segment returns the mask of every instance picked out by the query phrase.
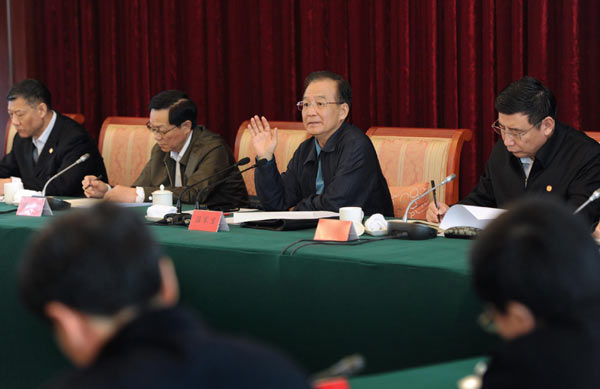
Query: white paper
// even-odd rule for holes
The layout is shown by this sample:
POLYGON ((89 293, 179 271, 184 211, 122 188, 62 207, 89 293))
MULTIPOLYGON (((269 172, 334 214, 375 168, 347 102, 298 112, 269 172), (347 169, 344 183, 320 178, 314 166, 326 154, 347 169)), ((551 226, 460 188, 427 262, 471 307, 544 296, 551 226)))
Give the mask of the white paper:
POLYGON ((340 215, 336 212, 324 211, 298 211, 282 212, 277 211, 273 212, 235 212, 233 215, 233 224, 237 224, 249 221, 256 221, 274 219, 316 219, 332 217, 337 217, 340 215))
POLYGON ((103 200, 94 198, 79 198, 75 199, 71 199, 65 200, 71 204, 71 207, 76 208, 88 208, 94 205, 103 200))
POLYGON ((483 207, 455 204, 457 205, 452 206, 444 216, 440 224, 440 228, 444 230, 452 227, 461 226, 466 226, 480 228, 482 229, 490 222, 506 210, 503 209, 483 207))

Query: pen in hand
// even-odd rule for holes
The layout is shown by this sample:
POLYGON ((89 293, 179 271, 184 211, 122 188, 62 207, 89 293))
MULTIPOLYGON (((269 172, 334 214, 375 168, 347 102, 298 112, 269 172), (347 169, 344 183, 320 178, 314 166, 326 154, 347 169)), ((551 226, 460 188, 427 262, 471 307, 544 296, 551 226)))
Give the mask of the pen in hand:
MULTIPOLYGON (((437 199, 436 190, 437 189, 433 189, 432 193, 435 206, 438 211, 437 216, 438 223, 440 222, 439 213, 439 207, 437 199)), ((435 181, 433 180, 431 180, 431 184, 432 188, 435 188, 435 181)))
MULTIPOLYGON (((93 181, 99 180, 103 179, 103 174, 100 174, 100 175, 92 180, 93 181)), ((92 185, 91 181, 90 184, 87 185, 84 189, 84 191, 88 189, 88 188, 92 186, 92 185)))

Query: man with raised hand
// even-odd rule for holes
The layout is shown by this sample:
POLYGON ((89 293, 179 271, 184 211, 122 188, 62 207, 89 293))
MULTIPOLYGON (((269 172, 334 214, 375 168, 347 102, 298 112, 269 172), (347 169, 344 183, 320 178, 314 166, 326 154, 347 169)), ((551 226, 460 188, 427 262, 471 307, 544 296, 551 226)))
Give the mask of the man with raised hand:
POLYGON ((277 129, 271 129, 266 118, 252 117, 248 128, 252 136, 252 143, 258 158, 264 158, 269 162, 255 170, 255 185, 259 199, 266 210, 287 210, 291 207, 298 211, 325 210, 337 212, 342 206, 361 206, 366 216, 379 212, 386 216, 393 216, 393 206, 387 183, 383 174, 374 148, 369 138, 359 129, 346 121, 351 106, 352 92, 349 83, 337 74, 327 71, 313 72, 306 78, 303 98, 297 105, 302 114, 303 123, 306 130, 312 136, 299 146, 283 174, 279 174, 274 157, 274 152, 277 146, 277 129))

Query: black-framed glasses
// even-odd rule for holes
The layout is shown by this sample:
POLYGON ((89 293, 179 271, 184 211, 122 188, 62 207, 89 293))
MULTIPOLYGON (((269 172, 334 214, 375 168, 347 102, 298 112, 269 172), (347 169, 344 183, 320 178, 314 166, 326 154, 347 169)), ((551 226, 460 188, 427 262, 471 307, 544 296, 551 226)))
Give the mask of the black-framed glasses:
POLYGON ((502 136, 508 135, 513 139, 520 140, 524 136, 530 131, 541 123, 543 119, 542 119, 531 127, 529 129, 523 130, 508 129, 500 124, 498 120, 494 121, 491 126, 494 132, 502 136))
POLYGON ((154 135, 158 135, 162 137, 163 137, 171 131, 180 126, 176 125, 171 128, 166 130, 162 130, 159 128, 152 127, 150 122, 149 120, 146 124, 147 129, 153 133, 154 135))
POLYGON ((320 111, 324 109, 327 105, 332 104, 339 105, 344 103, 342 102, 337 102, 317 101, 313 102, 305 101, 299 101, 296 105, 299 111, 308 110, 310 107, 314 107, 315 109, 320 111))

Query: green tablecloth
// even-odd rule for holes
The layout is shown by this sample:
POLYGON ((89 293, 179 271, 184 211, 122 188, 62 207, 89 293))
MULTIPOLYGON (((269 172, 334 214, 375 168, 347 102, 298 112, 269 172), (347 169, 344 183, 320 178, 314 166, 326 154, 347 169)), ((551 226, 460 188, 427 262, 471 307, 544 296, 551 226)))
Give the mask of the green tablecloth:
MULTIPOLYGON (((232 225, 230 232, 212 233, 189 231, 183 227, 154 225, 149 227, 165 250, 174 260, 180 281, 182 301, 197 310, 210 325, 217 329, 255 338, 280 348, 309 371, 321 370, 347 354, 359 352, 366 356, 369 373, 393 370, 487 353, 495 340, 478 329, 475 319, 481 308, 471 289, 466 258, 469 241, 438 238, 428 241, 387 240, 356 246, 311 246, 303 248, 293 255, 279 255, 282 249, 296 239, 311 239, 315 230, 280 232, 246 229, 232 225)), ((17 304, 15 271, 17 262, 32 233, 47 223, 51 217, 33 218, 12 215, 0 215, 0 241, 3 247, 0 256, 0 289, 3 315, 1 331, 2 343, 0 354, 0 387, 31 386, 52 375, 67 363, 60 356, 45 325, 28 314, 17 304)), ((1 204, 0 211, 9 208, 1 204)))
POLYGON ((473 358, 417 368, 407 369, 402 371, 354 378, 350 380, 350 385, 352 389, 398 389, 402 388, 417 389, 456 389, 458 381, 466 376, 474 374, 474 368, 477 363, 481 361, 486 361, 484 357, 473 358))

